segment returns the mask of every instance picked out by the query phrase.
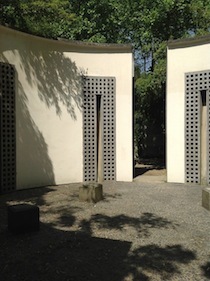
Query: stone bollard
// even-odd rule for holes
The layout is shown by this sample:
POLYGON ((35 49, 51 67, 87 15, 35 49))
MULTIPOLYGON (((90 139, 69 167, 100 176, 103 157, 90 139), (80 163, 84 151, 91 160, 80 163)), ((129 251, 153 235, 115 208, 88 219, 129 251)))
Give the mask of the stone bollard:
POLYGON ((103 188, 102 184, 98 183, 86 183, 88 184, 83 184, 79 189, 79 200, 82 201, 92 202, 95 203, 103 199, 103 188))
POLYGON ((210 210, 210 188, 204 188, 202 191, 202 207, 207 208, 205 209, 210 210))

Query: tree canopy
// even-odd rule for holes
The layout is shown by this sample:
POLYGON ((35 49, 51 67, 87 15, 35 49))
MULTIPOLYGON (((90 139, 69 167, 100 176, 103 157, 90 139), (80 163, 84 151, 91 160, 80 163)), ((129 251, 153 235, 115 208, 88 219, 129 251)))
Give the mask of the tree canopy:
POLYGON ((99 0, 0 0, 0 24, 6 25, 29 33, 50 38, 62 37, 68 39, 96 42, 117 43, 132 43, 134 50, 136 70, 135 77, 135 119, 136 123, 135 128, 135 137, 139 150, 139 154, 143 153, 143 144, 146 138, 149 137, 148 132, 158 127, 160 132, 164 133, 164 103, 166 72, 166 44, 169 39, 175 39, 207 34, 210 30, 210 0, 99 0), (155 110, 159 104, 159 111, 155 110))

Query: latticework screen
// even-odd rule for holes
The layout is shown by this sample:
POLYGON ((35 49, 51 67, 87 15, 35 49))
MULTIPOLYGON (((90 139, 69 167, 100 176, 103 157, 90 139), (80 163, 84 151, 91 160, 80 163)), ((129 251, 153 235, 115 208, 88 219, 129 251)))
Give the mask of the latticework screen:
POLYGON ((115 172, 116 168, 115 159, 115 78, 111 77, 84 77, 84 113, 83 117, 84 135, 84 181, 97 181, 97 156, 98 152, 97 141, 97 114, 98 116, 97 107, 97 97, 100 96, 100 101, 101 105, 100 112, 101 123, 102 137, 102 146, 103 180, 115 180, 115 172))
POLYGON ((16 186, 16 150, 15 119, 15 71, 12 65, 4 63, 0 63, 0 151, 1 155, 0 162, 0 176, 1 174, 0 185, 1 183, 0 189, 2 193, 8 192, 14 190, 16 186))
POLYGON ((193 183, 200 183, 201 179, 201 122, 201 113, 202 99, 201 95, 202 91, 206 91, 207 121, 207 130, 206 134, 207 142, 207 179, 208 183, 210 182, 209 177, 210 165, 209 161, 210 157, 209 158, 210 125, 209 102, 210 71, 202 71, 200 72, 186 73, 185 77, 186 93, 186 105, 185 114, 186 112, 185 121, 185 142, 186 146, 185 149, 186 153, 185 158, 186 178, 186 182, 193 183))

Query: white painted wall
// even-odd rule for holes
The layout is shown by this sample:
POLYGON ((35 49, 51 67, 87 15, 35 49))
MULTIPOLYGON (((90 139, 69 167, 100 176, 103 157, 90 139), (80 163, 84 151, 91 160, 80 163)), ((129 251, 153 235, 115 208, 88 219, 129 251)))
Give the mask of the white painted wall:
POLYGON ((128 46, 81 44, 75 42, 57 41, 36 37, 0 26, 0 61, 9 63, 14 65, 17 73, 16 110, 16 141, 17 173, 17 189, 56 184, 63 184, 73 182, 83 182, 83 136, 81 75, 96 76, 116 76, 116 176, 118 181, 132 181, 133 150, 132 121, 132 92, 133 58, 131 50, 128 46))
POLYGON ((191 47, 189 41, 186 47, 186 42, 177 46, 172 42, 171 46, 169 45, 167 52, 167 88, 166 113, 167 119, 166 123, 167 137, 167 181, 170 182, 185 183, 185 73, 206 70, 210 70, 210 38, 208 43, 193 43, 191 47))

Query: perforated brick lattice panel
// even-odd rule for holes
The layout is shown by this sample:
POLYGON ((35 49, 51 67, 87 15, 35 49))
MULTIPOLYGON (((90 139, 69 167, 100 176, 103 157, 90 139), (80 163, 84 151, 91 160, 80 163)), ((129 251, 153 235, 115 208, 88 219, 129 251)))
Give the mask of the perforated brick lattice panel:
POLYGON ((103 87, 104 91, 103 96, 103 144, 103 174, 104 180, 115 180, 115 79, 113 78, 107 78, 103 80, 103 87))
POLYGON ((111 77, 84 77, 84 113, 83 117, 84 135, 84 181, 97 181, 97 122, 97 96, 101 96, 101 108, 102 140, 103 138, 102 145, 103 179, 105 180, 115 180, 115 111, 115 78, 111 77))
POLYGON ((87 78, 84 78, 84 106, 83 121, 83 125, 84 137, 83 135, 84 143, 84 181, 96 181, 97 175, 97 146, 96 123, 96 99, 94 87, 94 82, 87 78))
POLYGON ((15 189, 16 185, 16 157, 15 130, 15 71, 12 65, 4 63, 0 63, 0 129, 0 151, 1 155, 0 162, 0 177, 1 175, 0 184, 1 184, 0 189, 1 193, 9 192, 15 189))
POLYGON ((201 149, 201 91, 207 91, 206 100, 208 110, 207 111, 208 116, 207 129, 207 152, 208 156, 207 167, 208 172, 207 179, 209 183, 209 149, 210 131, 209 98, 209 91, 208 91, 210 83, 210 71, 202 71, 200 72, 187 73, 185 76, 186 94, 186 123, 185 127, 186 147, 186 162, 185 166, 186 170, 186 182, 191 183, 200 183, 201 177, 200 165, 201 149))
POLYGON ((208 89, 206 93, 206 97, 207 111, 207 183, 210 184, 210 70, 208 73, 208 84, 206 84, 206 89, 208 89))

